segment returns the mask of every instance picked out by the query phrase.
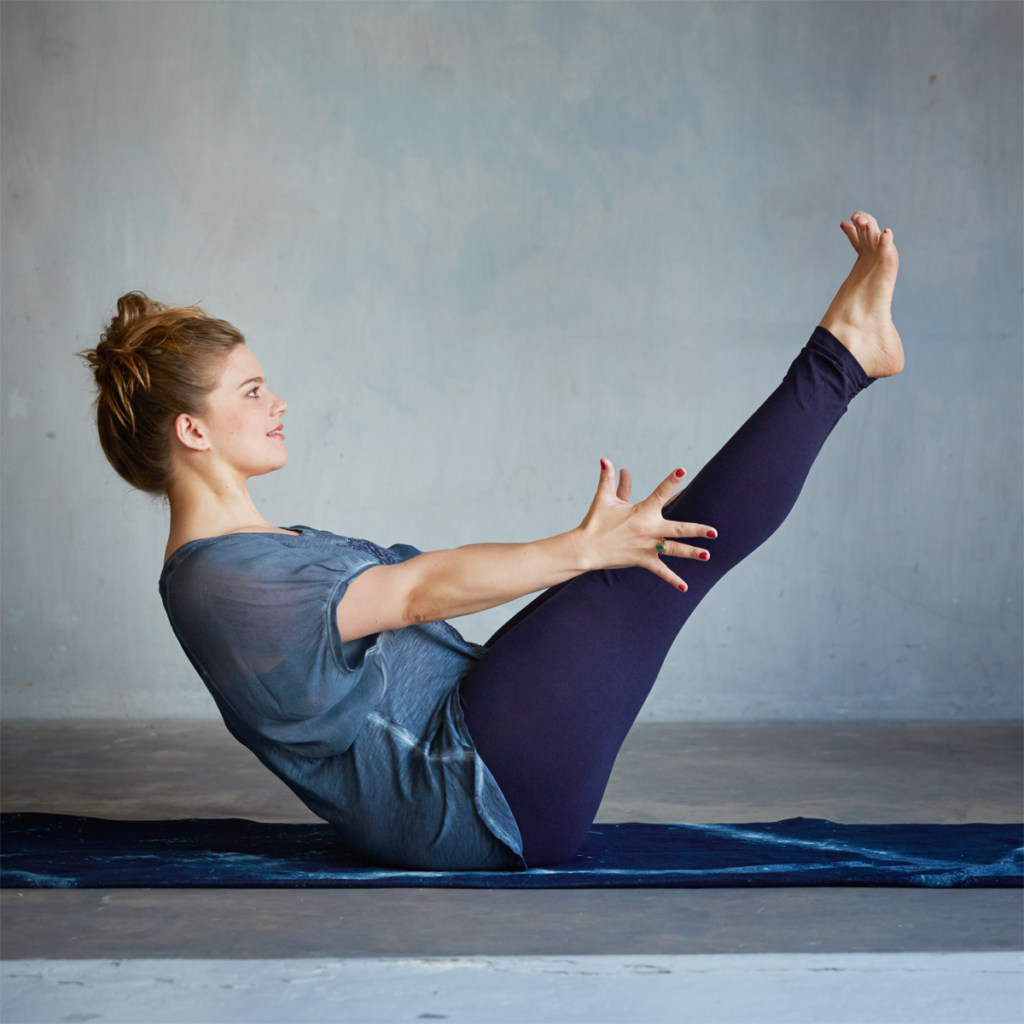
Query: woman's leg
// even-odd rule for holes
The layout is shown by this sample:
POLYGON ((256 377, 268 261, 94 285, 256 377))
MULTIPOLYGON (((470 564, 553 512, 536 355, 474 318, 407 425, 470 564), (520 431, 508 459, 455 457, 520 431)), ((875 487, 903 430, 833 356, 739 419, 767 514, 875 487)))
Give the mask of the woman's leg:
POLYGON ((686 580, 689 590, 681 593, 643 568, 588 572, 543 595, 497 638, 463 685, 462 696, 467 724, 479 752, 504 793, 524 837, 524 858, 532 865, 560 861, 571 856, 592 822, 619 748, 654 683, 673 640, 692 611, 719 578, 771 535, 790 511, 816 455, 852 397, 870 382, 856 361, 836 339, 819 327, 793 364, 781 385, 663 513, 667 519, 712 524, 719 539, 701 542, 712 552, 709 562, 675 559, 672 568, 686 580))
MULTIPOLYGON (((870 383, 869 371, 879 366, 849 341, 861 321, 849 328, 840 317, 831 321, 848 336, 841 341, 820 326, 795 361, 780 386, 665 511, 666 518, 710 524, 718 531, 708 563, 681 559, 673 567, 689 584, 683 594, 642 568, 588 572, 542 595, 501 630, 461 688, 466 721, 481 756, 497 780, 521 829, 526 863, 534 865, 564 861, 576 851, 594 818, 619 748, 652 686, 672 642, 693 609, 721 576, 770 536, 790 511, 816 455, 853 396, 870 383)), ((864 304, 864 287, 876 287, 876 279, 864 274, 861 256, 845 286, 850 298, 838 311, 851 320, 853 303, 864 304), (868 285, 848 286, 858 271, 868 285)), ((862 233, 871 225, 862 227, 855 214, 854 231, 862 233)), ((865 336, 877 350, 877 338, 870 330, 865 336)))

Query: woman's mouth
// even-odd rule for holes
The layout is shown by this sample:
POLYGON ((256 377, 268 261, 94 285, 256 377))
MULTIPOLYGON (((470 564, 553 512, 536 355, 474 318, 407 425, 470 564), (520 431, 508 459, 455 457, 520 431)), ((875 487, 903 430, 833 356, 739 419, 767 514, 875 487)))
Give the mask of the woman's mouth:
POLYGON ((279 427, 272 431, 267 434, 268 437, 280 440, 284 440, 284 436, 282 432, 283 427, 279 427))

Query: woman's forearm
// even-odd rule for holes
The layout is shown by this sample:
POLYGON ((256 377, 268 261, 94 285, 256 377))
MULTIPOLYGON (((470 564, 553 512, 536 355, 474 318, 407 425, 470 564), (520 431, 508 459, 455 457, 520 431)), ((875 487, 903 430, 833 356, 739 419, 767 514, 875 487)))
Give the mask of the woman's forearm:
POLYGON ((428 622, 469 614, 496 606, 571 579, 586 569, 573 531, 534 542, 522 543, 473 544, 460 548, 427 553, 411 561, 416 563, 417 579, 409 594, 409 614, 413 622, 428 622))
POLYGON ((345 641, 385 630, 461 616, 490 608, 568 580, 587 569, 574 531, 534 542, 506 544, 475 544, 455 549, 427 552, 399 564, 368 569, 351 584, 337 610, 339 630, 345 641))

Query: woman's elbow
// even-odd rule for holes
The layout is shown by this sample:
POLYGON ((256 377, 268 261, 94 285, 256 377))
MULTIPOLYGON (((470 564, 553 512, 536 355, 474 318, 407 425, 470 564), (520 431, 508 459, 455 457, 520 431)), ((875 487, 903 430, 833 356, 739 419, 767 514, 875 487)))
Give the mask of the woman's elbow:
POLYGON ((419 595, 411 594, 406 602, 402 615, 403 625, 420 625, 437 620, 438 617, 433 614, 430 601, 419 595))

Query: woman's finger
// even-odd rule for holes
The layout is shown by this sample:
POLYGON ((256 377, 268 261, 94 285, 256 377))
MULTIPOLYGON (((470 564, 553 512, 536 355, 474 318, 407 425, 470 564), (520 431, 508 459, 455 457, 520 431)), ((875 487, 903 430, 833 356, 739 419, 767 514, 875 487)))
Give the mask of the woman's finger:
POLYGON ((654 490, 647 500, 648 502, 655 503, 662 508, 670 499, 674 491, 677 489, 685 475, 685 470, 681 468, 677 468, 654 490))
POLYGON ((708 562, 711 554, 705 549, 665 539, 657 543, 656 548, 657 554, 672 557, 695 559, 708 562))
POLYGON ((620 470, 619 484, 615 495, 622 501, 628 503, 631 495, 632 480, 630 472, 624 468, 620 470))
POLYGON ((600 460, 601 470, 597 492, 597 498, 610 498, 614 495, 615 487, 615 478, 614 467, 609 459, 603 458, 600 460))
POLYGON ((602 508, 614 502, 615 485, 614 476, 614 470, 610 460, 603 458, 600 461, 601 470, 597 488, 585 521, 586 522, 602 508))
POLYGON ((699 537, 713 540, 717 538, 718 532, 708 525, 670 521, 665 522, 666 537, 699 537))
POLYGON ((644 562, 643 566, 660 578, 664 580, 678 590, 684 592, 688 589, 687 584, 682 579, 669 569, 667 565, 658 558, 651 562, 644 562))

